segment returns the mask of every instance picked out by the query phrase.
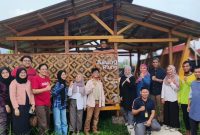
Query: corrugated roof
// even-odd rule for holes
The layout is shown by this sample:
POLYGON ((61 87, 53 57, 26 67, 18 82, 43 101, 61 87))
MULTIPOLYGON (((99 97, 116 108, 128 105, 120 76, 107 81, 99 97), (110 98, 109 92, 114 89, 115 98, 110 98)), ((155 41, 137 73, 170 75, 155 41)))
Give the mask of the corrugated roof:
MULTIPOLYGON (((156 10, 132 4, 132 0, 66 0, 66 1, 44 8, 30 13, 12 18, 6 20, 0 21, 0 38, 19 35, 21 36, 60 35, 64 35, 64 19, 69 18, 79 18, 77 19, 71 19, 69 22, 69 35, 109 35, 109 33, 90 16, 88 15, 80 18, 76 17, 86 12, 89 12, 102 7, 109 7, 101 12, 95 13, 111 28, 113 28, 113 3, 116 3, 117 7, 117 16, 124 16, 129 18, 135 20, 164 28, 165 29, 171 30, 195 37, 200 37, 200 23, 189 19, 156 10), (39 29, 49 24, 57 24, 45 29, 39 29), (27 31, 28 30, 30 31, 28 33, 23 31, 27 31)), ((167 32, 160 31, 136 24, 135 24, 131 29, 124 32, 123 35, 127 38, 165 38, 169 36, 167 32)), ((55 48, 55 50, 62 51, 64 50, 64 41, 39 41, 27 42, 23 41, 25 42, 20 42, 19 48, 27 51, 28 52, 32 52, 34 48, 42 48, 41 51, 45 49, 44 47, 39 47, 42 46, 47 45, 46 48, 52 48, 51 45, 58 45, 58 48, 55 48)), ((139 44, 135 43, 133 44, 121 43, 118 47, 122 49, 133 50, 137 46, 143 46, 147 44, 139 44)), ((121 19, 118 23, 117 29, 119 30, 130 23, 121 19)), ((149 43, 148 46, 156 48, 162 48, 165 46, 164 43, 149 43)), ((1 42, 0 46, 7 48, 14 48, 13 44, 9 42, 1 42)), ((187 41, 185 37, 179 37, 180 41, 176 44, 187 41)), ((69 42, 72 44, 82 44, 82 41, 78 41, 76 42, 69 42)))

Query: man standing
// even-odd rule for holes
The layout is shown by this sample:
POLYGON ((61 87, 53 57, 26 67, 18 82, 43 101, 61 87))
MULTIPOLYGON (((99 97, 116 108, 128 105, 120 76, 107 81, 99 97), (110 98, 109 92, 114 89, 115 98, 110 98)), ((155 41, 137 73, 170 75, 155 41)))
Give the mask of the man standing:
POLYGON ((180 76, 180 88, 178 94, 178 101, 181 106, 181 107, 183 114, 183 119, 186 129, 186 135, 190 135, 190 131, 191 127, 190 129, 189 117, 189 113, 187 111, 188 103, 188 99, 190 91, 191 83, 195 80, 195 76, 194 75, 191 71, 191 67, 189 61, 185 61, 182 65, 182 66, 184 73, 184 74, 180 76))
POLYGON ((152 101, 149 97, 149 90, 145 88, 142 88, 140 93, 141 95, 141 96, 134 100, 132 110, 135 120, 136 124, 135 129, 135 134, 138 135, 145 135, 145 134, 149 135, 151 134, 151 130, 158 131, 159 131, 161 127, 160 126, 158 122, 154 119, 155 115, 155 108, 153 100, 152 101))
POLYGON ((11 73, 12 76, 15 77, 16 77, 16 73, 18 68, 22 67, 26 68, 28 77, 29 82, 30 81, 32 81, 32 78, 37 74, 36 71, 32 66, 32 57, 28 55, 24 55, 20 60, 22 62, 20 66, 15 68, 11 73))
POLYGON ((150 90, 151 96, 155 103, 155 106, 157 115, 157 119, 162 125, 163 119, 163 105, 161 103, 161 94, 163 79, 165 78, 166 74, 164 69, 160 67, 160 63, 158 58, 154 58, 152 62, 152 64, 153 68, 150 69, 151 81, 151 85, 150 90))
POLYGON ((95 134, 99 134, 99 130, 98 132, 97 127, 99 119, 99 115, 101 108, 101 107, 105 106, 105 97, 103 87, 103 85, 100 79, 100 72, 98 68, 92 68, 92 72, 91 70, 92 75, 92 79, 89 80, 86 85, 85 89, 87 97, 87 102, 86 100, 87 108, 87 114, 85 122, 84 129, 85 135, 89 135, 90 127, 90 125, 92 117, 93 117, 93 124, 92 129, 93 127, 93 133, 95 134))
POLYGON ((192 82, 191 86, 191 90, 189 98, 188 108, 190 121, 191 131, 191 135, 197 135, 197 132, 198 126, 200 122, 200 110, 199 112, 200 108, 200 66, 199 66, 195 68, 194 72, 196 79, 196 80, 192 82))

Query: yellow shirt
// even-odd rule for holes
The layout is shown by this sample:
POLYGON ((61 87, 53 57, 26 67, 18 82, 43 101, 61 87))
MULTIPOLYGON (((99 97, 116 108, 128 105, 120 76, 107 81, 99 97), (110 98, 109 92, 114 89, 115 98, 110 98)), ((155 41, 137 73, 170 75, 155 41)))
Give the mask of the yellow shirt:
POLYGON ((190 92, 190 87, 192 82, 196 79, 193 73, 188 76, 184 76, 185 75, 180 76, 180 84, 179 82, 180 86, 180 90, 178 92, 178 102, 181 104, 188 104, 188 99, 190 92), (183 79, 186 77, 186 81, 183 79))

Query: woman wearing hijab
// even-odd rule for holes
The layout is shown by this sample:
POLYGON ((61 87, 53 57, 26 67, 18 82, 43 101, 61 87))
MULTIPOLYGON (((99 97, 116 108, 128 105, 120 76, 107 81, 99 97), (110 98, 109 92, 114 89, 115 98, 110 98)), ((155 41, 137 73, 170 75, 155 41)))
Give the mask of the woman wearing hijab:
POLYGON ((144 88, 142 87, 149 89, 150 87, 151 80, 150 75, 147 69, 147 65, 145 64, 141 64, 140 67, 140 74, 137 80, 136 79, 137 89, 137 97, 141 96, 140 95, 141 88, 144 88))
POLYGON ((67 95, 68 89, 66 83, 66 72, 64 70, 60 70, 57 74, 57 78, 58 80, 55 85, 52 92, 53 98, 53 107, 54 125, 56 134, 63 135, 67 135, 68 128, 67 121, 66 113, 67 99, 67 95))
POLYGON ((86 107, 86 97, 85 88, 84 79, 82 75, 80 74, 78 74, 74 82, 75 83, 71 82, 68 93, 68 96, 70 96, 70 131, 74 133, 75 135, 75 131, 78 135, 79 134, 81 129, 82 129, 82 124, 83 108, 85 111, 86 107))
POLYGON ((7 115, 5 107, 6 103, 6 87, 1 81, 0 84, 0 135, 6 135, 7 121, 7 115))
POLYGON ((13 131, 14 135, 20 135, 29 134, 30 130, 29 119, 30 116, 29 111, 34 112, 35 108, 35 103, 33 94, 31 90, 31 85, 29 80, 27 80, 27 73, 25 68, 18 68, 16 74, 16 79, 11 82, 10 87, 10 98, 14 111, 12 125, 13 123, 13 131))
POLYGON ((170 129, 170 131, 175 131, 180 127, 179 118, 179 108, 177 100, 177 93, 179 89, 179 78, 177 74, 176 75, 176 70, 174 66, 173 65, 169 65, 167 68, 167 73, 166 77, 165 77, 163 82, 161 96, 162 102, 164 105, 164 124, 166 125, 166 129, 170 129))
POLYGON ((121 107, 121 112, 122 110, 125 121, 126 124, 124 125, 130 125, 132 128, 133 123, 132 106, 132 104, 134 100, 137 96, 135 83, 135 79, 133 75, 131 73, 131 67, 129 66, 125 66, 124 71, 124 76, 121 77, 119 88, 120 88, 121 107))
MULTIPOLYGON (((5 88, 5 101, 5 105, 7 116, 7 124, 6 131, 8 135, 9 132, 9 128, 11 124, 10 125, 11 121, 11 107, 12 107, 9 94, 9 86, 11 82, 13 79, 12 75, 11 77, 11 72, 9 68, 7 67, 4 67, 0 68, 0 82, 4 85, 5 85, 5 87, 3 86, 2 85, 1 90, 3 90, 2 87, 5 88)), ((5 121, 6 117, 2 114, 0 116, 2 116, 2 118, 0 118, 2 120, 4 119, 5 121)), ((0 132, 2 131, 1 129, 0 132)), ((2 123, 1 125, 3 125, 2 123)))

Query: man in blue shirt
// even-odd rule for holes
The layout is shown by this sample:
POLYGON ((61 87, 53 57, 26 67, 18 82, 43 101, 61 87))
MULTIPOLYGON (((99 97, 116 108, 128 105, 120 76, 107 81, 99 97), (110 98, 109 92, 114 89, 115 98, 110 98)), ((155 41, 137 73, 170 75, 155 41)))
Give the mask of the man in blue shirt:
POLYGON ((134 100, 132 110, 132 112, 134 116, 136 124, 135 129, 135 134, 138 135, 143 135, 147 134, 149 135, 151 134, 151 130, 158 131, 159 131, 161 127, 160 126, 158 122, 154 119, 155 115, 155 106, 153 100, 152 101, 149 97, 149 90, 145 88, 142 88, 140 93, 141 95, 141 96, 134 100))
POLYGON ((190 120, 191 131, 191 135, 197 135, 197 132, 198 126, 200 122, 200 98, 199 100, 200 96, 200 66, 199 66, 194 69, 194 75, 195 73, 196 80, 192 82, 191 86, 191 90, 189 98, 188 109, 190 120))

